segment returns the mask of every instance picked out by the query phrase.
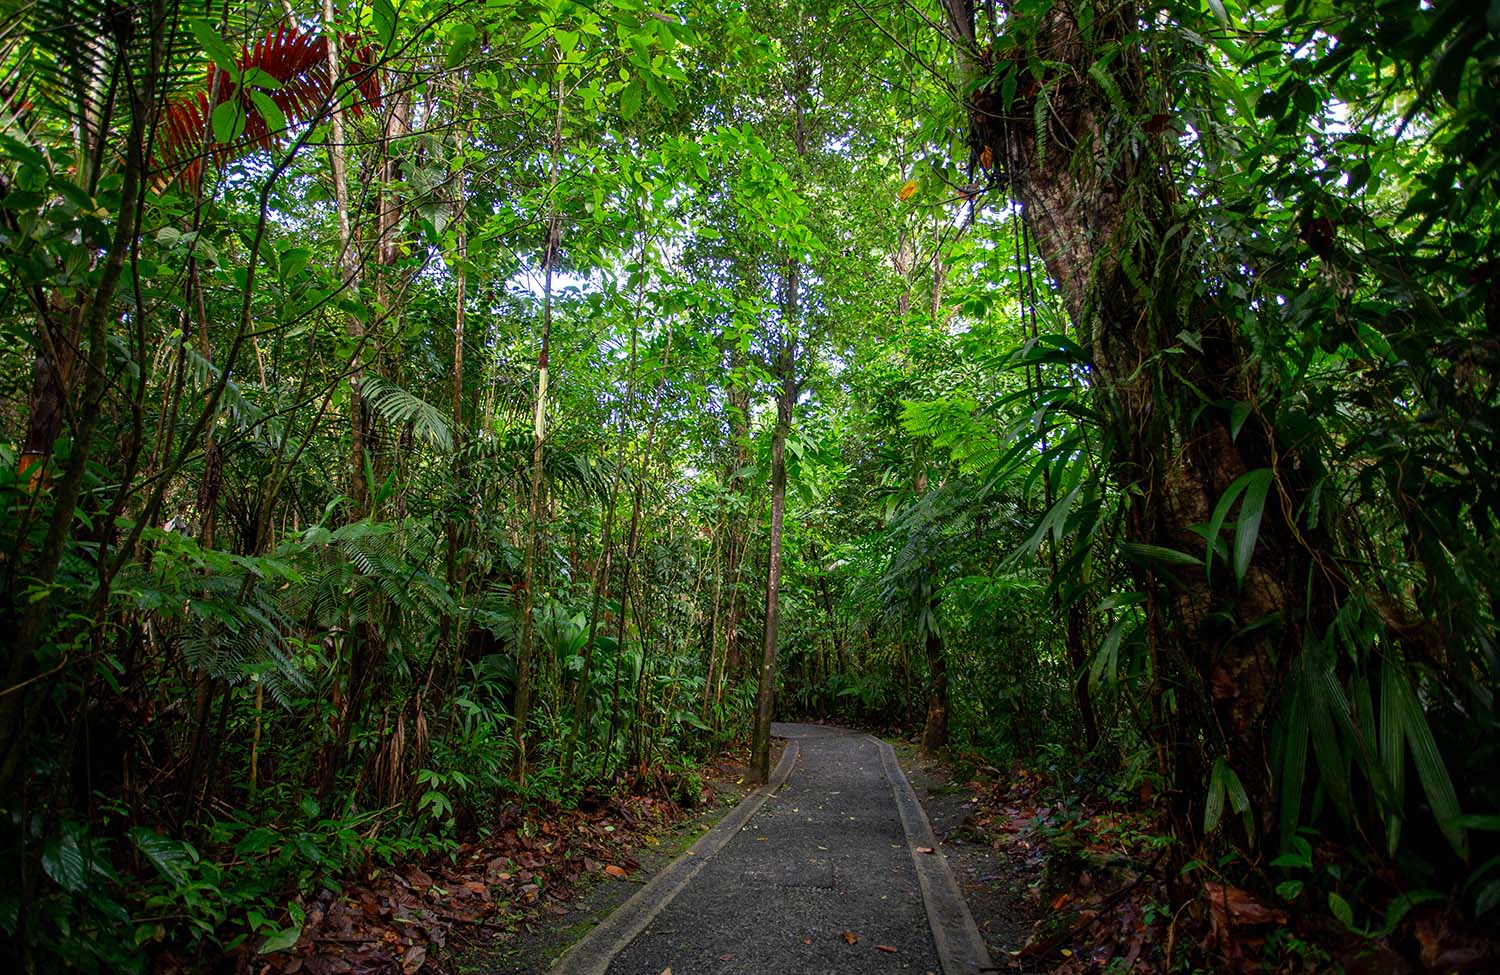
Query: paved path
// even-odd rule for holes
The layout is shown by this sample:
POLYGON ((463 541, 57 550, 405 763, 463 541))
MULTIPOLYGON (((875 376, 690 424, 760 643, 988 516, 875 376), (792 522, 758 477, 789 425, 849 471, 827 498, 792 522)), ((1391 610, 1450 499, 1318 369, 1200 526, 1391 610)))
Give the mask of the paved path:
POLYGON ((931 830, 887 744, 865 735, 819 726, 777 724, 773 733, 790 740, 770 787, 756 793, 554 965, 554 975, 661 975, 669 967, 674 975, 838 975, 842 973, 933 973, 975 975, 991 965, 941 855, 932 852, 931 830))

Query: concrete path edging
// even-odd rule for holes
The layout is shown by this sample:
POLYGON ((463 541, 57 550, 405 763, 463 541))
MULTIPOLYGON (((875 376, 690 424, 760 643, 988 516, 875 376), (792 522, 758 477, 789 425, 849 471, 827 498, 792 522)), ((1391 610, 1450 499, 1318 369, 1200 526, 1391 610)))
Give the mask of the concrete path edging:
POLYGON ((975 975, 997 971, 945 857, 940 851, 929 820, 898 762, 893 748, 889 743, 871 736, 880 749, 886 776, 891 785, 911 853, 943 975, 975 975), (918 853, 919 846, 932 852, 918 853))
POLYGON ((800 747, 794 739, 788 739, 785 749, 767 784, 756 789, 697 841, 686 853, 675 860, 557 959, 549 969, 550 975, 605 975, 614 958, 637 937, 684 888, 711 858, 723 849, 770 797, 786 783, 798 758, 800 747))

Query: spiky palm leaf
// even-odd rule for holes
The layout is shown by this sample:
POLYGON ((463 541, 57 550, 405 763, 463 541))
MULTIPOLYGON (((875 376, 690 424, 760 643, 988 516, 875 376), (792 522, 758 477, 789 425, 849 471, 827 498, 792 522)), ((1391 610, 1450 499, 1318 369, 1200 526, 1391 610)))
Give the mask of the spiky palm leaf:
MULTIPOLYGON (((330 76, 329 39, 301 31, 296 26, 283 24, 243 47, 227 66, 222 52, 209 64, 202 87, 170 105, 164 118, 157 158, 157 171, 190 185, 199 178, 205 156, 220 164, 239 155, 277 145, 289 127, 314 122, 336 107, 340 84, 351 83, 359 96, 349 107, 354 116, 379 104, 381 92, 379 65, 373 49, 352 37, 343 38, 339 45, 342 75, 330 76)), ((205 46, 214 46, 210 35, 205 46)))

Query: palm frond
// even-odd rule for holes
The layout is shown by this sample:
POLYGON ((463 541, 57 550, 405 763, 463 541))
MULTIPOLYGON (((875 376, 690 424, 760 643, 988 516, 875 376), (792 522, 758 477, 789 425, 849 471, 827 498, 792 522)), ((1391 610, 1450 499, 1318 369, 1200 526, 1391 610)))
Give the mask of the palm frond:
POLYGON ((360 380, 360 393, 375 412, 393 424, 410 424, 414 432, 442 450, 452 450, 453 442, 446 417, 441 410, 417 396, 377 376, 367 375, 360 380))
MULTIPOLYGON (((316 121, 334 108, 341 84, 350 83, 358 96, 349 109, 356 117, 367 107, 378 106, 381 95, 380 71, 374 49, 350 36, 339 42, 343 73, 331 78, 328 39, 301 30, 294 25, 281 24, 242 48, 227 65, 223 53, 211 59, 201 88, 174 102, 165 113, 156 163, 158 173, 192 185, 200 176, 204 157, 220 165, 237 156, 276 146, 292 127, 316 121)), ((214 47, 212 36, 205 46, 214 47)))

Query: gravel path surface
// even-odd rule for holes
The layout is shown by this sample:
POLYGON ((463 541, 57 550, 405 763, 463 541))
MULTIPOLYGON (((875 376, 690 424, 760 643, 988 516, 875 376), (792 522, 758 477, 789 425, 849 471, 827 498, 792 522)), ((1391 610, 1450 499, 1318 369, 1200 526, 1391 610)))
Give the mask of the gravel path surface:
POLYGON ((838 975, 842 973, 937 973, 940 969, 912 857, 878 743, 865 735, 820 726, 777 724, 773 733, 796 740, 801 750, 787 782, 695 876, 689 883, 609 965, 608 975, 702 975, 838 975))

